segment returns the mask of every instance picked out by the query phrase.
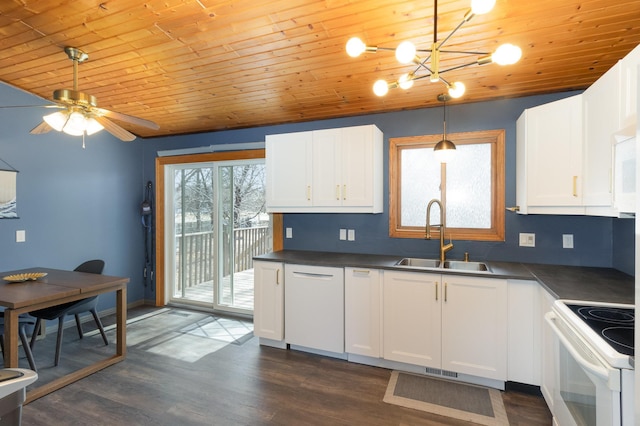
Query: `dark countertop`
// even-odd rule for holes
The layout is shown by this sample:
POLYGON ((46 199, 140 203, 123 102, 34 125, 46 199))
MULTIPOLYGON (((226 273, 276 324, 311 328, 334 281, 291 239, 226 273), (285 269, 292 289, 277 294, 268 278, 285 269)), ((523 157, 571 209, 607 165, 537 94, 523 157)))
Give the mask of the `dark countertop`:
POLYGON ((490 267, 491 272, 474 272, 437 268, 415 268, 395 265, 404 256, 325 252, 285 250, 254 257, 255 260, 276 261, 288 263, 320 266, 353 267, 451 274, 525 280, 536 280, 549 292, 557 298, 564 299, 634 304, 635 300, 635 278, 612 268, 587 267, 521 263, 482 261, 490 267))

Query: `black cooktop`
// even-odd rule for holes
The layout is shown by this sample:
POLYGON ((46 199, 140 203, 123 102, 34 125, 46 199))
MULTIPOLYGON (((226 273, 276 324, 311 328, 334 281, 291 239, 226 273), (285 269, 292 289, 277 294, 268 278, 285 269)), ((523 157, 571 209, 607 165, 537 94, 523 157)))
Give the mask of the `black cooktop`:
POLYGON ((618 352, 630 356, 634 356, 634 326, 635 314, 634 309, 602 306, 591 306, 567 304, 567 306, 593 330, 597 333, 618 352))

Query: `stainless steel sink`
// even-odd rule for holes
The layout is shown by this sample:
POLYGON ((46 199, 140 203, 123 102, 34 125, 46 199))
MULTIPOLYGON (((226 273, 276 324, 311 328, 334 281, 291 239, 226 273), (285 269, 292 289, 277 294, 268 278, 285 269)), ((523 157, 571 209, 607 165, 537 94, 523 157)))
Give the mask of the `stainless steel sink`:
POLYGON ((445 261, 443 267, 446 269, 462 270, 471 271, 489 271, 488 267, 485 263, 479 262, 452 261, 445 261))
POLYGON ((398 266, 404 266, 420 268, 438 268, 440 265, 440 260, 434 259, 412 258, 404 258, 395 264, 398 266))
POLYGON ((444 264, 441 264, 440 260, 435 259, 413 258, 404 258, 396 263, 396 266, 403 266, 415 268, 438 269, 440 268, 454 270, 458 270, 482 272, 486 271, 490 272, 490 268, 485 263, 479 262, 460 261, 450 260, 444 262, 444 264))

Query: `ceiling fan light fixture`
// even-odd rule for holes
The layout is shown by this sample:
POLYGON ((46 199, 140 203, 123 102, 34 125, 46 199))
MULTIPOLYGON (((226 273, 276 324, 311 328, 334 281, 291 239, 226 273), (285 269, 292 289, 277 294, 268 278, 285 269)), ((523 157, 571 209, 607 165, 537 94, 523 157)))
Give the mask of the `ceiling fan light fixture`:
POLYGON ((62 131, 64 127, 68 120, 68 115, 69 115, 67 111, 59 111, 43 116, 43 120, 56 131, 62 131))
POLYGON ((75 136, 80 136, 84 134, 86 127, 86 120, 83 114, 77 111, 72 111, 69 115, 67 122, 64 126, 62 130, 64 133, 75 136))
POLYGON ((86 134, 88 135, 92 135, 104 129, 104 128, 105 127, 92 117, 88 117, 90 118, 86 118, 85 125, 86 125, 85 130, 86 134))

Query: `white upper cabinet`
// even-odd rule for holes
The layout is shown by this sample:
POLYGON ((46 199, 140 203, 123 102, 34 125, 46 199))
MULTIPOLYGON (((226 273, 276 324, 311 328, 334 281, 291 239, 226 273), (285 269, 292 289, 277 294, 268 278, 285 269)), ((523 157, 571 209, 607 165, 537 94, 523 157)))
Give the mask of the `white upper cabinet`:
POLYGON ((598 216, 618 216, 635 211, 635 184, 631 185, 635 180, 635 155, 627 148, 633 143, 625 142, 635 136, 638 104, 638 67, 640 63, 640 45, 633 50, 580 95, 525 110, 517 122, 517 192, 516 199, 520 213, 561 214, 582 214, 598 216))
POLYGON ((619 62, 620 66, 621 92, 620 90, 620 128, 623 129, 635 126, 637 119, 638 95, 638 65, 640 65, 640 44, 619 62))
POLYGON ((377 213, 383 212, 382 201, 382 157, 383 137, 381 131, 374 125, 275 135, 268 135, 266 139, 267 197, 267 208, 268 212, 377 213))
POLYGON ((584 121, 584 187, 583 202, 587 214, 602 215, 616 215, 612 208, 612 154, 614 138, 614 134, 620 127, 620 62, 607 72, 583 93, 584 121))
POLYGON ((574 96, 525 110, 517 121, 516 175, 517 201, 520 213, 575 214, 584 214, 585 210, 582 203, 582 95, 574 96))
POLYGON ((274 211, 278 211, 278 207, 290 206, 303 207, 311 207, 311 192, 312 148, 313 132, 301 132, 279 135, 266 135, 266 201, 268 208, 272 207, 274 211))

